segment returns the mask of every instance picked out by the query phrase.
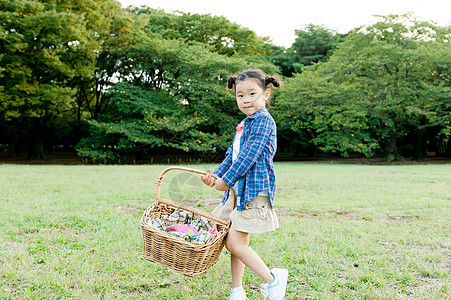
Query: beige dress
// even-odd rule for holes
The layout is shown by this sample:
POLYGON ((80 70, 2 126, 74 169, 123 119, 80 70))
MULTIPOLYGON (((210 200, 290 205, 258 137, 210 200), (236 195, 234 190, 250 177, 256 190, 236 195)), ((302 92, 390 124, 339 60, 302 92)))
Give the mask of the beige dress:
POLYGON ((233 207, 236 200, 235 196, 230 195, 225 204, 220 203, 214 210, 212 214, 217 217, 231 221, 231 228, 238 231, 250 233, 262 233, 275 231, 279 226, 277 215, 272 207, 268 196, 258 196, 252 201, 246 203, 246 210, 240 211, 233 207))

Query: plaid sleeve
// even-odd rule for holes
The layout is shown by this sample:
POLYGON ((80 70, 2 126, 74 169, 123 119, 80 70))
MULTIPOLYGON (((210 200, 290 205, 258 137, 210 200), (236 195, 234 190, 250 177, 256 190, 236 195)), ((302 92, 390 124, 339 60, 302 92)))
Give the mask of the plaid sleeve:
POLYGON ((233 149, 231 148, 234 146, 230 146, 226 153, 226 157, 223 162, 222 162, 214 172, 214 173, 220 177, 224 176, 223 175, 227 170, 230 166, 232 162, 232 153, 233 149))
POLYGON ((271 118, 264 116, 262 116, 255 119, 251 126, 249 135, 245 143, 239 153, 236 159, 228 169, 221 177, 224 182, 230 187, 234 185, 241 177, 245 175, 258 159, 266 145, 274 129, 275 125, 271 118))

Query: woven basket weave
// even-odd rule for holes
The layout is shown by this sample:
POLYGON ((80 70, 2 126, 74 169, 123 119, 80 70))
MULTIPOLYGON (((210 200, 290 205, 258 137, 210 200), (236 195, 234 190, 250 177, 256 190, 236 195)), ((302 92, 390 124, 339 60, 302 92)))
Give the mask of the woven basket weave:
POLYGON ((141 224, 143 240, 143 254, 144 258, 161 266, 169 268, 180 274, 192 277, 201 274, 209 269, 218 262, 225 243, 225 238, 229 229, 229 222, 215 217, 207 213, 197 209, 183 206, 172 201, 160 197, 160 190, 164 175, 171 170, 180 170, 205 175, 204 171, 181 167, 171 167, 164 170, 157 181, 156 196, 156 203, 146 209, 141 219, 141 224), (218 234, 214 235, 203 244, 194 244, 173 236, 163 231, 150 226, 146 222, 147 218, 159 218, 163 215, 169 215, 177 208, 196 214, 209 219, 215 221, 217 225, 218 234))

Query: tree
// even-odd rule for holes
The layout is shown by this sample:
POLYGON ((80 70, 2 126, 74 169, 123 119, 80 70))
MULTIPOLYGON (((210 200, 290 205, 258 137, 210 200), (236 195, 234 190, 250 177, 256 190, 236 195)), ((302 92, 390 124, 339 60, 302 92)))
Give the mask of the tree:
POLYGON ((310 24, 301 29, 295 31, 297 37, 292 45, 287 50, 286 48, 270 44, 265 45, 270 53, 266 55, 266 58, 281 68, 283 76, 292 77, 293 74, 302 72, 303 67, 308 66, 320 62, 325 62, 331 55, 338 44, 342 42, 345 35, 339 34, 325 27, 318 25, 310 24))
POLYGON ((315 146, 325 152, 338 152, 347 158, 351 152, 361 153, 369 157, 379 146, 375 138, 372 134, 371 127, 367 122, 366 111, 349 99, 359 99, 359 92, 355 85, 344 82, 335 82, 332 75, 318 74, 318 66, 305 69, 303 73, 287 80, 286 87, 278 99, 277 111, 287 112, 277 119, 280 127, 287 127, 300 136, 305 132, 315 146))
POLYGON ((76 104, 74 108, 76 111, 77 121, 81 121, 83 117, 97 119, 109 107, 108 97, 104 97, 105 91, 114 84, 115 76, 118 70, 123 54, 131 45, 139 43, 144 37, 143 28, 146 22, 117 6, 110 8, 108 17, 105 21, 104 26, 98 30, 96 35, 100 43, 101 47, 98 52, 94 69, 94 76, 88 77, 74 77, 70 83, 76 90, 75 96, 76 104))
POLYGON ((190 110, 188 106, 179 101, 175 101, 169 94, 156 90, 148 90, 126 83, 119 83, 107 94, 113 104, 108 114, 102 117, 102 120, 91 120, 91 136, 83 140, 77 148, 80 155, 94 159, 103 159, 112 160, 117 158, 123 153, 131 153, 140 154, 156 149, 160 151, 167 151, 171 149, 194 152, 209 152, 214 151, 216 147, 223 147, 224 138, 209 130, 201 130, 209 127, 211 121, 205 116, 198 112, 190 110))
MULTIPOLYGON (((342 36, 331 30, 323 26, 310 24, 303 29, 299 30, 294 30, 297 36, 291 48, 294 54, 294 58, 296 62, 304 66, 311 65, 318 62, 324 62, 329 58, 336 46, 341 40, 342 36)), ((296 73, 300 73, 298 68, 296 73)))
MULTIPOLYGON (((23 130, 22 139, 28 143, 29 158, 44 158, 43 143, 49 122, 70 111, 74 104, 73 100, 74 90, 70 86, 70 81, 74 78, 93 78, 95 64, 102 41, 98 37, 103 28, 108 27, 107 20, 110 13, 115 7, 121 9, 118 2, 105 0, 93 2, 66 1, 60 2, 24 1, 0 1, 0 69, 2 69, 2 81, 3 97, 0 106, 0 114, 11 129, 19 127, 23 130)), ((9 136, 10 142, 16 138, 9 136)))
POLYGON ((292 77, 296 70, 300 71, 303 65, 297 62, 294 56, 293 50, 291 48, 287 48, 271 44, 266 45, 269 53, 265 57, 270 61, 281 68, 281 75, 288 77, 292 77))
MULTIPOLYGON (((171 151, 175 150, 185 152, 215 154, 223 152, 230 143, 234 130, 230 125, 237 123, 240 117, 232 92, 225 90, 227 76, 250 66, 249 58, 231 57, 214 52, 211 45, 195 42, 186 42, 149 37, 147 40, 130 47, 123 55, 116 75, 119 81, 107 94, 111 106, 101 118, 90 121, 91 134, 76 147, 80 155, 96 159, 116 159, 123 153, 132 153, 139 154, 151 152, 156 149, 160 151, 171 151)), ((267 70, 276 71, 275 67, 263 59, 257 57, 253 65, 267 70)))
MULTIPOLYGON (((353 34, 329 66, 342 69, 336 75, 351 82, 358 82, 361 90, 365 97, 369 101, 368 114, 373 122, 379 139, 387 160, 392 160, 402 153, 397 145, 403 137, 412 136, 416 138, 414 158, 421 159, 424 151, 422 140, 426 130, 436 127, 438 119, 442 120, 439 127, 445 130, 449 125, 449 110, 442 111, 444 97, 449 91, 449 58, 451 48, 448 42, 450 35, 450 29, 437 26, 431 23, 418 21, 410 14, 398 16, 394 15, 382 17, 382 21, 353 34), (442 118, 443 114, 448 116, 448 122, 442 118)), ((444 131, 440 130, 443 139, 450 138, 444 136, 444 131)))
MULTIPOLYGON (((403 137, 422 137, 428 129, 435 131, 434 136, 447 143, 449 139, 450 114, 449 107, 449 58, 451 49, 448 42, 450 36, 449 28, 443 28, 427 22, 419 22, 410 15, 381 17, 383 20, 372 26, 355 30, 338 47, 327 62, 318 64, 308 69, 288 83, 287 93, 282 98, 281 110, 294 98, 299 107, 292 125, 294 129, 301 128, 316 131, 312 142, 318 145, 325 151, 337 151, 346 156, 349 151, 362 153, 369 157, 379 147, 383 149, 387 160, 393 160, 400 154, 398 144, 403 137)), ((416 142, 415 147, 421 147, 421 143, 416 142)), ((423 153, 422 147, 416 151, 423 153)))
POLYGON ((242 56, 262 56, 266 53, 265 44, 269 38, 262 38, 257 36, 255 32, 230 21, 224 17, 220 16, 212 16, 208 14, 194 14, 182 12, 168 13, 161 10, 154 9, 144 6, 140 7, 130 7, 129 11, 138 15, 148 17, 148 22, 145 31, 152 36, 158 35, 162 38, 183 41, 192 41, 212 46, 211 49, 219 54, 229 56, 239 55, 242 56))

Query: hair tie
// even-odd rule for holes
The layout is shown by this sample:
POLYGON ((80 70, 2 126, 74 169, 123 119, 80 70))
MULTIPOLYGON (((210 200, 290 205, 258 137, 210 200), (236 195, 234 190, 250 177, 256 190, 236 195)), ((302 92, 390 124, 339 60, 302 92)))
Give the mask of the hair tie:
POLYGON ((272 84, 276 87, 279 87, 279 82, 273 77, 266 76, 265 79, 265 86, 269 86, 267 85, 272 84))
POLYGON ((229 78, 228 76, 227 85, 229 89, 232 89, 236 82, 236 78, 238 77, 235 76, 230 76, 229 78))

